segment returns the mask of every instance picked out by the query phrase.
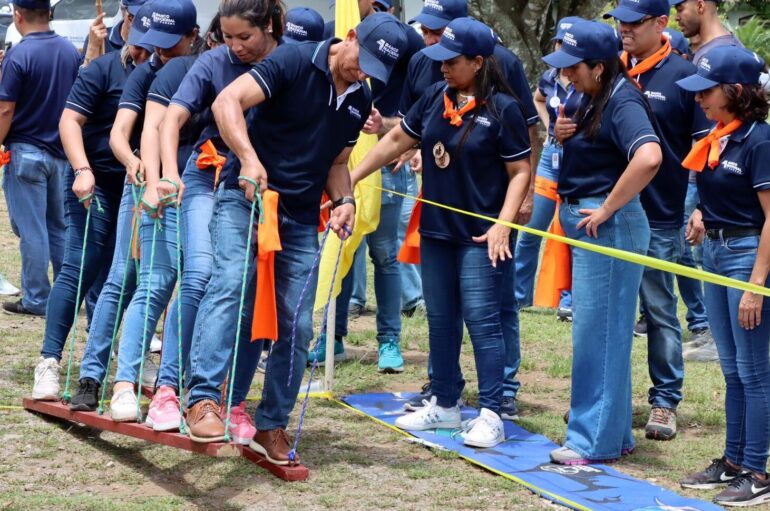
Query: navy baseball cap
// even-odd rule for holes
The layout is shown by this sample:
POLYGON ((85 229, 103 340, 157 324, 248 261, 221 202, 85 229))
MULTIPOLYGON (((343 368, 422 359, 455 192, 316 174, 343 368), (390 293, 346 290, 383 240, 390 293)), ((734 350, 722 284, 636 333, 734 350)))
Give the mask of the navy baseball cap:
POLYGON ((421 12, 408 23, 418 22, 431 30, 438 30, 444 28, 453 20, 462 17, 468 17, 467 0, 425 0, 421 12))
POLYGON ((604 15, 605 20, 611 17, 625 23, 635 23, 649 16, 657 17, 670 14, 670 7, 669 0, 620 0, 618 6, 604 15))
POLYGON ((149 30, 143 37, 141 42, 158 48, 165 49, 171 48, 178 44, 184 35, 190 33, 196 26, 197 11, 191 0, 162 0, 152 2, 151 23, 149 30))
POLYGON ((555 36, 550 40, 554 41, 561 41, 563 38, 566 30, 570 29, 575 22, 582 19, 578 17, 574 16, 570 16, 560 19, 556 27, 556 32, 555 36))
POLYGON ((147 0, 122 0, 121 5, 125 7, 131 15, 136 16, 141 7, 149 1, 147 0))
POLYGON ((19 7, 25 9, 36 10, 49 9, 51 8, 51 4, 50 0, 12 0, 12 4, 16 7, 19 7))
POLYGON ((373 4, 374 9, 378 12, 385 12, 392 7, 392 3, 388 0, 375 0, 373 4))
POLYGON ((679 87, 692 92, 698 92, 706 90, 720 84, 758 84, 764 67, 764 60, 755 53, 743 48, 735 46, 720 46, 708 51, 700 60, 697 66, 697 73, 676 82, 679 87))
POLYGON ((684 55, 691 55, 691 49, 688 41, 681 32, 677 30, 669 28, 667 28, 663 31, 663 35, 668 38, 673 49, 684 55))
POLYGON ((359 45, 359 67, 367 75, 382 82, 387 83, 394 66, 406 53, 408 44, 406 34, 395 17, 386 13, 375 13, 366 17, 355 29, 359 45))
POLYGON ((153 9, 152 2, 146 2, 137 12, 134 17, 127 41, 129 45, 139 46, 145 49, 151 53, 155 51, 153 46, 145 43, 142 41, 144 36, 150 28, 153 9))
POLYGON ((464 55, 468 57, 474 57, 478 55, 485 57, 492 55, 497 41, 494 33, 491 28, 479 21, 468 17, 462 17, 454 20, 446 27, 438 44, 427 47, 422 50, 424 54, 434 61, 443 61, 450 60, 460 55, 464 55))
POLYGON ((324 25, 323 17, 316 11, 310 8, 304 7, 298 7, 289 10, 286 14, 285 28, 283 39, 286 43, 294 44, 306 41, 320 41, 323 39, 324 25))
POLYGON ((542 58, 545 63, 555 68, 568 68, 585 60, 617 58, 618 54, 619 40, 614 29, 605 23, 587 20, 580 18, 564 33, 561 49, 542 58))
MULTIPOLYGON (((670 0, 670 6, 673 7, 686 1, 687 0, 670 0)), ((721 0, 709 0, 707 1, 711 1, 717 4, 719 4, 723 1, 721 0)))

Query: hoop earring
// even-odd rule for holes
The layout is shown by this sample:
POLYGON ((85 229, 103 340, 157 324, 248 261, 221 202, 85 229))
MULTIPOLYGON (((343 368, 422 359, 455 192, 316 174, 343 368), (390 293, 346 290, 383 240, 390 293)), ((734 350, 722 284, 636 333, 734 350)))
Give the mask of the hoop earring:
POLYGON ((596 75, 594 76, 596 83, 600 83, 601 81, 601 75, 596 75))

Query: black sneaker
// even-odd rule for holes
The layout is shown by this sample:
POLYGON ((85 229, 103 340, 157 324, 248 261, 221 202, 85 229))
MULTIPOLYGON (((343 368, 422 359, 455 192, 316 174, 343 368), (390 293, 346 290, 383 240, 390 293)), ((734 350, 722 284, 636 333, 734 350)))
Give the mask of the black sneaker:
POLYGON ((429 382, 422 386, 420 393, 409 400, 407 402, 404 406, 406 411, 416 411, 420 409, 424 406, 423 400, 430 401, 433 395, 431 389, 431 383, 429 382))
POLYGON ((680 481, 680 485, 684 488, 697 489, 714 489, 726 484, 734 480, 740 475, 739 471, 732 468, 727 464, 726 460, 723 456, 722 458, 712 460, 712 463, 704 470, 691 475, 680 481))
POLYGON ((501 403, 499 414, 502 419, 511 421, 518 420, 518 410, 516 404, 515 398, 511 396, 504 396, 501 403))
POLYGON ((562 321, 572 322, 573 318, 572 309, 567 307, 559 307, 557 311, 557 320, 562 321))
POLYGON ((70 409, 76 411, 95 411, 98 405, 100 384, 91 378, 85 378, 79 381, 78 388, 69 405, 70 409))
POLYGON ((645 315, 640 315, 640 317, 634 328, 633 335, 639 337, 647 337, 647 321, 645 315))
POLYGON ((35 317, 45 317, 45 314, 38 314, 31 311, 25 308, 22 303, 21 299, 14 302, 5 302, 1 305, 4 311, 11 314, 32 316, 35 317))
POLYGON ((351 319, 357 319, 365 313, 365 306, 355 303, 350 303, 348 311, 348 317, 351 319))
POLYGON ((727 488, 714 497, 714 502, 721 505, 727 506, 746 507, 758 505, 765 503, 770 502, 770 480, 766 479, 762 480, 749 471, 741 474, 730 482, 727 488))

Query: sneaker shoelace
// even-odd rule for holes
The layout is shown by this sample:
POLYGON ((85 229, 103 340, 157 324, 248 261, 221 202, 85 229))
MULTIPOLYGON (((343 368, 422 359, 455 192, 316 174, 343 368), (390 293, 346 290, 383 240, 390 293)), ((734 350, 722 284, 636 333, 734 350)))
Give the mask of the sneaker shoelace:
POLYGON ((231 409, 231 415, 230 420, 231 424, 236 424, 247 423, 250 425, 254 425, 250 415, 246 413, 245 408, 245 404, 242 404, 231 409))
POLYGON ((665 408, 654 408, 652 412, 652 422, 660 424, 668 424, 670 418, 672 414, 672 410, 665 408))
POLYGON ((162 409, 168 406, 173 406, 174 409, 178 409, 178 405, 177 401, 176 396, 173 392, 159 392, 153 399, 153 403, 155 408, 162 409))
POLYGON ((735 489, 740 489, 747 484, 750 484, 752 481, 752 475, 748 472, 744 472, 736 477, 729 483, 728 487, 735 489))
POLYGON ((394 357, 399 355, 400 351, 398 347, 395 343, 389 342, 382 345, 382 354, 385 356, 392 356, 394 357))

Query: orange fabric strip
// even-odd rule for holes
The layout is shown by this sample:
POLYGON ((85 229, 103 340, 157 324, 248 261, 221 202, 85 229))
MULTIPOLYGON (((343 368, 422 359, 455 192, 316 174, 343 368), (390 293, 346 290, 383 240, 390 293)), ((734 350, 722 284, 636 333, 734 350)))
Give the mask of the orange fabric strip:
POLYGON ((227 161, 227 158, 219 154, 211 140, 207 140, 200 148, 201 151, 196 161, 196 166, 201 170, 205 170, 213 166, 215 170, 215 179, 214 188, 216 188, 219 182, 220 173, 227 161))
POLYGON ((557 182, 548 179, 541 176, 536 176, 534 189, 535 187, 535 193, 536 193, 546 198, 554 201, 558 201, 557 186, 557 182))
POLYGON ((462 126, 463 122, 462 116, 476 107, 476 102, 475 98, 471 100, 465 105, 461 109, 457 110, 446 92, 445 92, 443 97, 444 101, 445 110, 443 114, 443 118, 450 119, 450 125, 458 127, 462 126))
POLYGON ((252 341, 260 339, 278 340, 278 328, 274 264, 275 252, 282 250, 279 233, 278 222, 278 208, 279 194, 272 190, 266 190, 262 195, 263 213, 263 222, 259 224, 257 236, 258 245, 257 266, 257 285, 251 336, 252 341))
POLYGON ((140 260, 140 245, 139 228, 141 224, 141 206, 138 205, 131 209, 134 213, 132 223, 132 237, 131 254, 131 258, 135 260, 140 260))
MULTIPOLYGON (((663 45, 660 49, 650 56, 637 63, 637 65, 627 70, 629 74, 638 84, 638 80, 639 76, 652 69, 672 52, 670 41, 667 37, 663 36, 661 41, 663 45)), ((621 55, 621 60, 627 69, 629 65, 629 57, 628 52, 624 51, 621 55)))
MULTIPOLYGON (((404 241, 400 249, 397 257, 398 261, 407 264, 420 264, 420 237, 419 228, 422 205, 422 201, 416 201, 414 206, 408 223, 407 230, 404 241)), ((418 198, 422 198, 422 188, 418 194, 418 198)))
POLYGON ((10 163, 11 159, 11 152, 9 151, 3 151, 5 152, 0 152, 0 166, 4 166, 10 163))
MULTIPOLYGON (((540 271, 534 297, 534 305, 540 307, 555 308, 559 306, 561 290, 571 290, 571 252, 569 246, 563 243, 548 239, 546 242, 540 271)), ((560 223, 559 214, 561 199, 557 196, 557 201, 555 214, 548 232, 562 236, 566 235, 560 223)))
MULTIPOLYGON (((330 209, 320 209, 318 232, 320 233, 325 231, 328 223, 330 219, 330 209)), ((322 206, 327 203, 330 199, 326 192, 322 192, 321 205, 322 206)))
POLYGON ((687 169, 698 172, 703 170, 706 164, 713 170, 719 165, 720 151, 720 139, 730 134, 739 128, 742 124, 742 120, 736 119, 725 125, 720 122, 717 125, 708 135, 695 143, 690 151, 681 164, 687 169))

